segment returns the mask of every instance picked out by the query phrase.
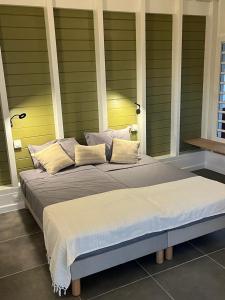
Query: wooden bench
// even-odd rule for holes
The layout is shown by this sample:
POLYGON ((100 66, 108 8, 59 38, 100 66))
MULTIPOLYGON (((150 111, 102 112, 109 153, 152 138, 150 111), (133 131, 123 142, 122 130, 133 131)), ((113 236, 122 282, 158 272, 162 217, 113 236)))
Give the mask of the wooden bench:
POLYGON ((215 152, 220 154, 225 155, 225 143, 215 141, 202 138, 195 138, 197 139, 192 139, 184 141, 186 142, 186 143, 191 145, 196 146, 203 149, 215 152))

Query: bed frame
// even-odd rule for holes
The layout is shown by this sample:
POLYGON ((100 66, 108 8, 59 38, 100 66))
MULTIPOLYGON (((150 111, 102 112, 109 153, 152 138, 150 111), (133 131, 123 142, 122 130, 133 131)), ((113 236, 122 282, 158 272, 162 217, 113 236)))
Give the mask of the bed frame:
MULTIPOLYGON (((115 266, 156 252, 156 263, 161 264, 164 262, 164 250, 165 252, 165 258, 170 261, 173 257, 173 246, 210 233, 220 230, 225 228, 225 214, 224 214, 209 218, 167 231, 162 232, 149 235, 140 239, 136 239, 128 243, 123 243, 116 247, 110 247, 100 251, 94 252, 93 255, 87 255, 77 259, 71 266, 72 288, 72 294, 76 297, 80 295, 81 291, 80 279, 87 276, 107 269, 115 266)), ((25 205, 30 211, 33 216, 40 227, 42 229, 40 222, 35 215, 26 198, 24 196, 25 205)))

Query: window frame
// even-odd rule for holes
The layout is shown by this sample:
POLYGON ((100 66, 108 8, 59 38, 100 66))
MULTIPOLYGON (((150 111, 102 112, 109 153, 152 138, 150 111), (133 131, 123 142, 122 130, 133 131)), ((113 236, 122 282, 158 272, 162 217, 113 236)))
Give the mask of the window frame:
MULTIPOLYGON (((216 105, 216 124, 214 132, 215 138, 215 140, 220 142, 225 143, 225 137, 220 137, 218 136, 218 132, 220 132, 219 123, 219 114, 221 110, 220 109, 220 104, 223 104, 224 102, 224 121, 223 119, 225 125, 225 68, 224 66, 224 70, 222 70, 222 65, 224 65, 225 66, 225 36, 223 36, 219 39, 218 46, 218 72, 216 72, 216 76, 217 76, 216 80, 217 84, 216 88, 217 92, 216 105), (220 101, 221 89, 221 82, 223 82, 224 93, 224 97, 223 101, 220 101), (224 76, 224 81, 221 81, 221 76, 224 76), (223 60, 223 56, 224 54, 224 58, 223 60)), ((224 130, 224 134, 225 133, 225 129, 222 129, 220 130, 224 130)))

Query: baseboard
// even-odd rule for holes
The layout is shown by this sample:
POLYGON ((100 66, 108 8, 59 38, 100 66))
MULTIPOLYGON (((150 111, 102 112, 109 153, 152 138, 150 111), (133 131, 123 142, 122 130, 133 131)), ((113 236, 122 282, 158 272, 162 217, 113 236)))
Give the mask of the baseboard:
POLYGON ((13 211, 24 208, 24 202, 20 192, 20 188, 10 187, 6 187, 8 188, 1 189, 0 192, 0 214, 8 212, 13 211))

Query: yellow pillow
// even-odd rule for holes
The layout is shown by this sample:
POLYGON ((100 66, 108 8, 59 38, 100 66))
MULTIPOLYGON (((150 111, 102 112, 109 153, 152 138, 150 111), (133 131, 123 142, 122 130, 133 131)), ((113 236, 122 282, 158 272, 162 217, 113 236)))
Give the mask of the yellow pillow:
POLYGON ((58 172, 60 170, 74 164, 74 162, 64 151, 61 146, 57 143, 55 143, 40 151, 34 154, 35 157, 46 170, 49 174, 54 174, 58 172))
POLYGON ((105 148, 105 144, 101 144, 92 146, 75 145, 75 164, 78 166, 86 165, 91 164, 101 164, 106 162, 105 148))
POLYGON ((110 162, 114 163, 129 164, 133 164, 137 163, 138 159, 138 149, 140 145, 140 142, 138 141, 131 141, 119 139, 113 139, 113 144, 111 161, 110 162))

